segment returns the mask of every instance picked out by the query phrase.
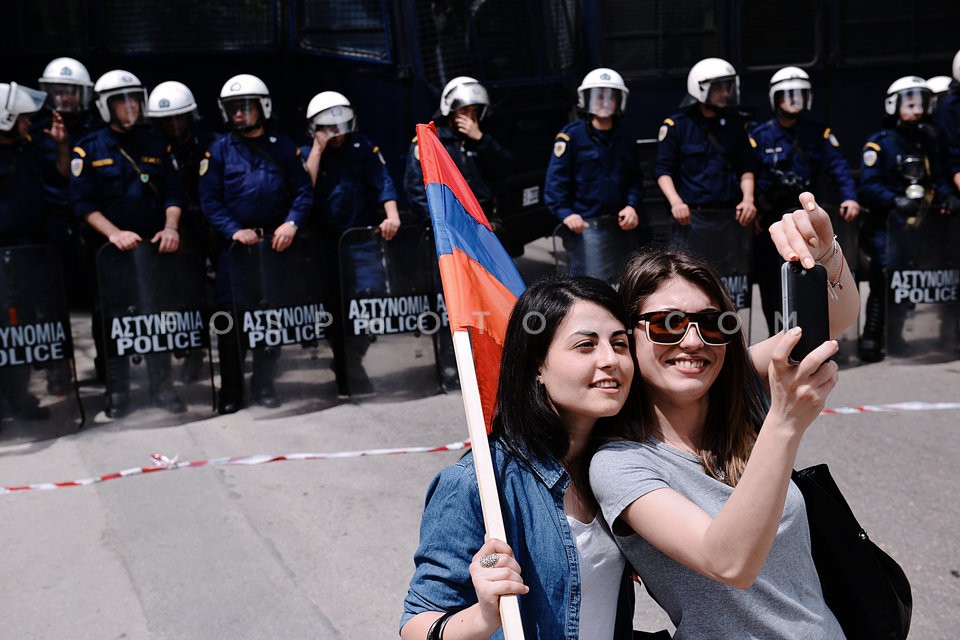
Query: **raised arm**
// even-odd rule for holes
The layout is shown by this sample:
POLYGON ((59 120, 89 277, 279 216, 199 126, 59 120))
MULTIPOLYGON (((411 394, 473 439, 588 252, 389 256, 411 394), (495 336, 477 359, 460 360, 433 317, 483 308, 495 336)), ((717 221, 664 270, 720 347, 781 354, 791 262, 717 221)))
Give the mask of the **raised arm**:
MULTIPOLYGON (((821 263, 827 271, 829 303, 830 331, 831 338, 837 338, 857 319, 860 309, 860 300, 858 288, 841 250, 835 240, 830 216, 819 206, 811 193, 805 192, 800 195, 801 208, 790 214, 786 214, 770 227, 770 234, 779 253, 786 261, 800 261, 806 269, 812 268, 815 263, 821 263)), ((753 363, 765 385, 769 387, 767 375, 775 342, 775 336, 750 347, 750 352, 753 363)))

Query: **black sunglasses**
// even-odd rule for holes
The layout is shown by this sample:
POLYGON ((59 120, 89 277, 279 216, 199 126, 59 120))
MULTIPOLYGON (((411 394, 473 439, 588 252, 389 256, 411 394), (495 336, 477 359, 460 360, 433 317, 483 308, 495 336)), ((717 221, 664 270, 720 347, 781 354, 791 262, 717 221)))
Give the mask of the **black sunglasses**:
POLYGON ((688 313, 675 310, 652 311, 638 316, 635 320, 644 322, 646 335, 649 341, 661 345, 677 345, 683 340, 689 328, 695 325, 702 343, 712 346, 721 346, 730 343, 740 330, 739 317, 732 313, 736 319, 735 325, 727 327, 723 322, 725 313, 718 311, 711 311, 688 313))

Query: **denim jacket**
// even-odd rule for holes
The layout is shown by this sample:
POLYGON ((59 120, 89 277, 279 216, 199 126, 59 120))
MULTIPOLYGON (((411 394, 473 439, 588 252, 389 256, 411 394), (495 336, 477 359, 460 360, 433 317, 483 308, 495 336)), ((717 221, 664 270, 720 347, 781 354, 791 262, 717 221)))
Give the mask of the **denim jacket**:
MULTIPOLYGON (((570 478, 557 460, 515 456, 495 440, 491 445, 493 464, 498 483, 507 539, 521 568, 523 582, 530 587, 529 593, 519 596, 519 606, 526 640, 575 640, 579 637, 580 575, 576 546, 565 516, 563 501, 570 478)), ((420 544, 414 558, 416 566, 404 604, 401 627, 414 615, 427 611, 445 611, 466 609, 477 601, 469 571, 470 562, 483 543, 485 533, 472 453, 468 453, 457 463, 439 473, 428 488, 420 535, 420 544)), ((626 640, 632 637, 634 591, 629 575, 625 574, 618 603, 615 640, 626 640)), ((502 628, 491 637, 503 639, 502 628)))

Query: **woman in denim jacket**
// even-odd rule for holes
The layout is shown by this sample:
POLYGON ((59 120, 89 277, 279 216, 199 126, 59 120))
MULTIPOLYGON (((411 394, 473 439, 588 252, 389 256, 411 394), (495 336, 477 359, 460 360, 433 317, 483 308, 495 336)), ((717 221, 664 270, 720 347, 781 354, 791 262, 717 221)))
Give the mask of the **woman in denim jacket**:
POLYGON ((529 288, 518 300, 507 328, 491 442, 493 464, 498 482, 507 540, 484 540, 485 534, 472 453, 441 472, 428 488, 415 570, 405 601, 400 633, 403 640, 501 638, 499 596, 517 593, 526 640, 626 639, 632 637, 633 589, 626 567, 586 481, 591 443, 599 433, 613 430, 629 394, 634 369, 624 308, 611 286, 590 277, 541 280, 529 288))

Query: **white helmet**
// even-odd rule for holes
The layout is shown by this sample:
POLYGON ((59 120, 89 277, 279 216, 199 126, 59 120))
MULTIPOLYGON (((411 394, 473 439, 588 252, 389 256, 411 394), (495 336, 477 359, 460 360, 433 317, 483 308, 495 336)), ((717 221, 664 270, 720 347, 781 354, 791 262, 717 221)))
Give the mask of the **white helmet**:
POLYGON ((83 111, 88 107, 92 96, 93 84, 85 66, 77 60, 67 57, 63 57, 55 59, 48 63, 38 81, 41 90, 45 91, 50 95, 52 106, 55 110, 67 113, 83 111))
POLYGON ((935 76, 927 79, 927 87, 933 95, 936 95, 946 93, 949 89, 952 79, 951 77, 943 75, 935 76))
POLYGON ((20 115, 30 114, 40 110, 45 102, 47 93, 21 86, 14 82, 10 83, 0 83, 0 131, 9 132, 14 128, 20 115))
POLYGON ((356 129, 356 116, 349 100, 342 94, 332 91, 324 91, 314 96, 308 104, 306 114, 311 135, 315 133, 318 128, 325 128, 333 135, 343 135, 356 129))
POLYGON ((577 90, 578 96, 578 107, 580 111, 596 115, 621 115, 626 111, 627 99, 629 92, 620 73, 608 68, 597 68, 586 74, 577 90), (613 113, 608 114, 603 102, 608 99, 613 99, 615 104, 613 113))
POLYGON ((473 77, 461 76, 451 80, 445 85, 441 94, 440 112, 444 116, 448 116, 463 106, 480 105, 478 120, 482 120, 486 113, 489 103, 488 91, 473 77))
POLYGON ((109 103, 111 98, 122 95, 129 95, 139 100, 142 109, 147 97, 145 88, 138 78, 133 74, 124 70, 113 70, 101 75, 94 86, 94 91, 97 96, 95 104, 104 122, 110 123, 113 118, 109 103))
POLYGON ((197 105, 193 94, 187 86, 177 81, 166 81, 156 86, 150 94, 147 104, 146 115, 151 118, 160 118, 190 113, 197 111, 197 105))
POLYGON ((960 82, 960 50, 955 55, 953 60, 952 67, 952 74, 955 81, 960 82))
POLYGON ((903 98, 916 96, 921 100, 925 113, 928 113, 929 105, 930 91, 925 80, 921 77, 917 76, 906 76, 898 79, 889 86, 884 103, 885 111, 887 115, 893 115, 898 114, 899 108, 903 98))
POLYGON ((788 66, 777 71, 770 79, 769 96, 771 107, 776 113, 779 108, 779 104, 783 97, 776 94, 782 94, 790 91, 799 91, 803 101, 802 110, 806 111, 812 108, 812 86, 807 73, 798 67, 788 66))
POLYGON ((739 104, 739 78, 735 69, 728 61, 718 58, 706 58, 696 63, 689 71, 687 81, 687 92, 693 99, 702 104, 720 107, 731 106, 739 104), (710 101, 710 92, 714 85, 724 85, 728 88, 729 96, 725 104, 716 104, 710 101))
POLYGON ((229 79, 222 87, 218 102, 224 122, 230 123, 230 116, 224 106, 224 101, 240 98, 252 98, 259 101, 261 113, 264 120, 269 119, 272 113, 272 103, 269 91, 264 82, 257 77, 249 74, 239 74, 229 79))

